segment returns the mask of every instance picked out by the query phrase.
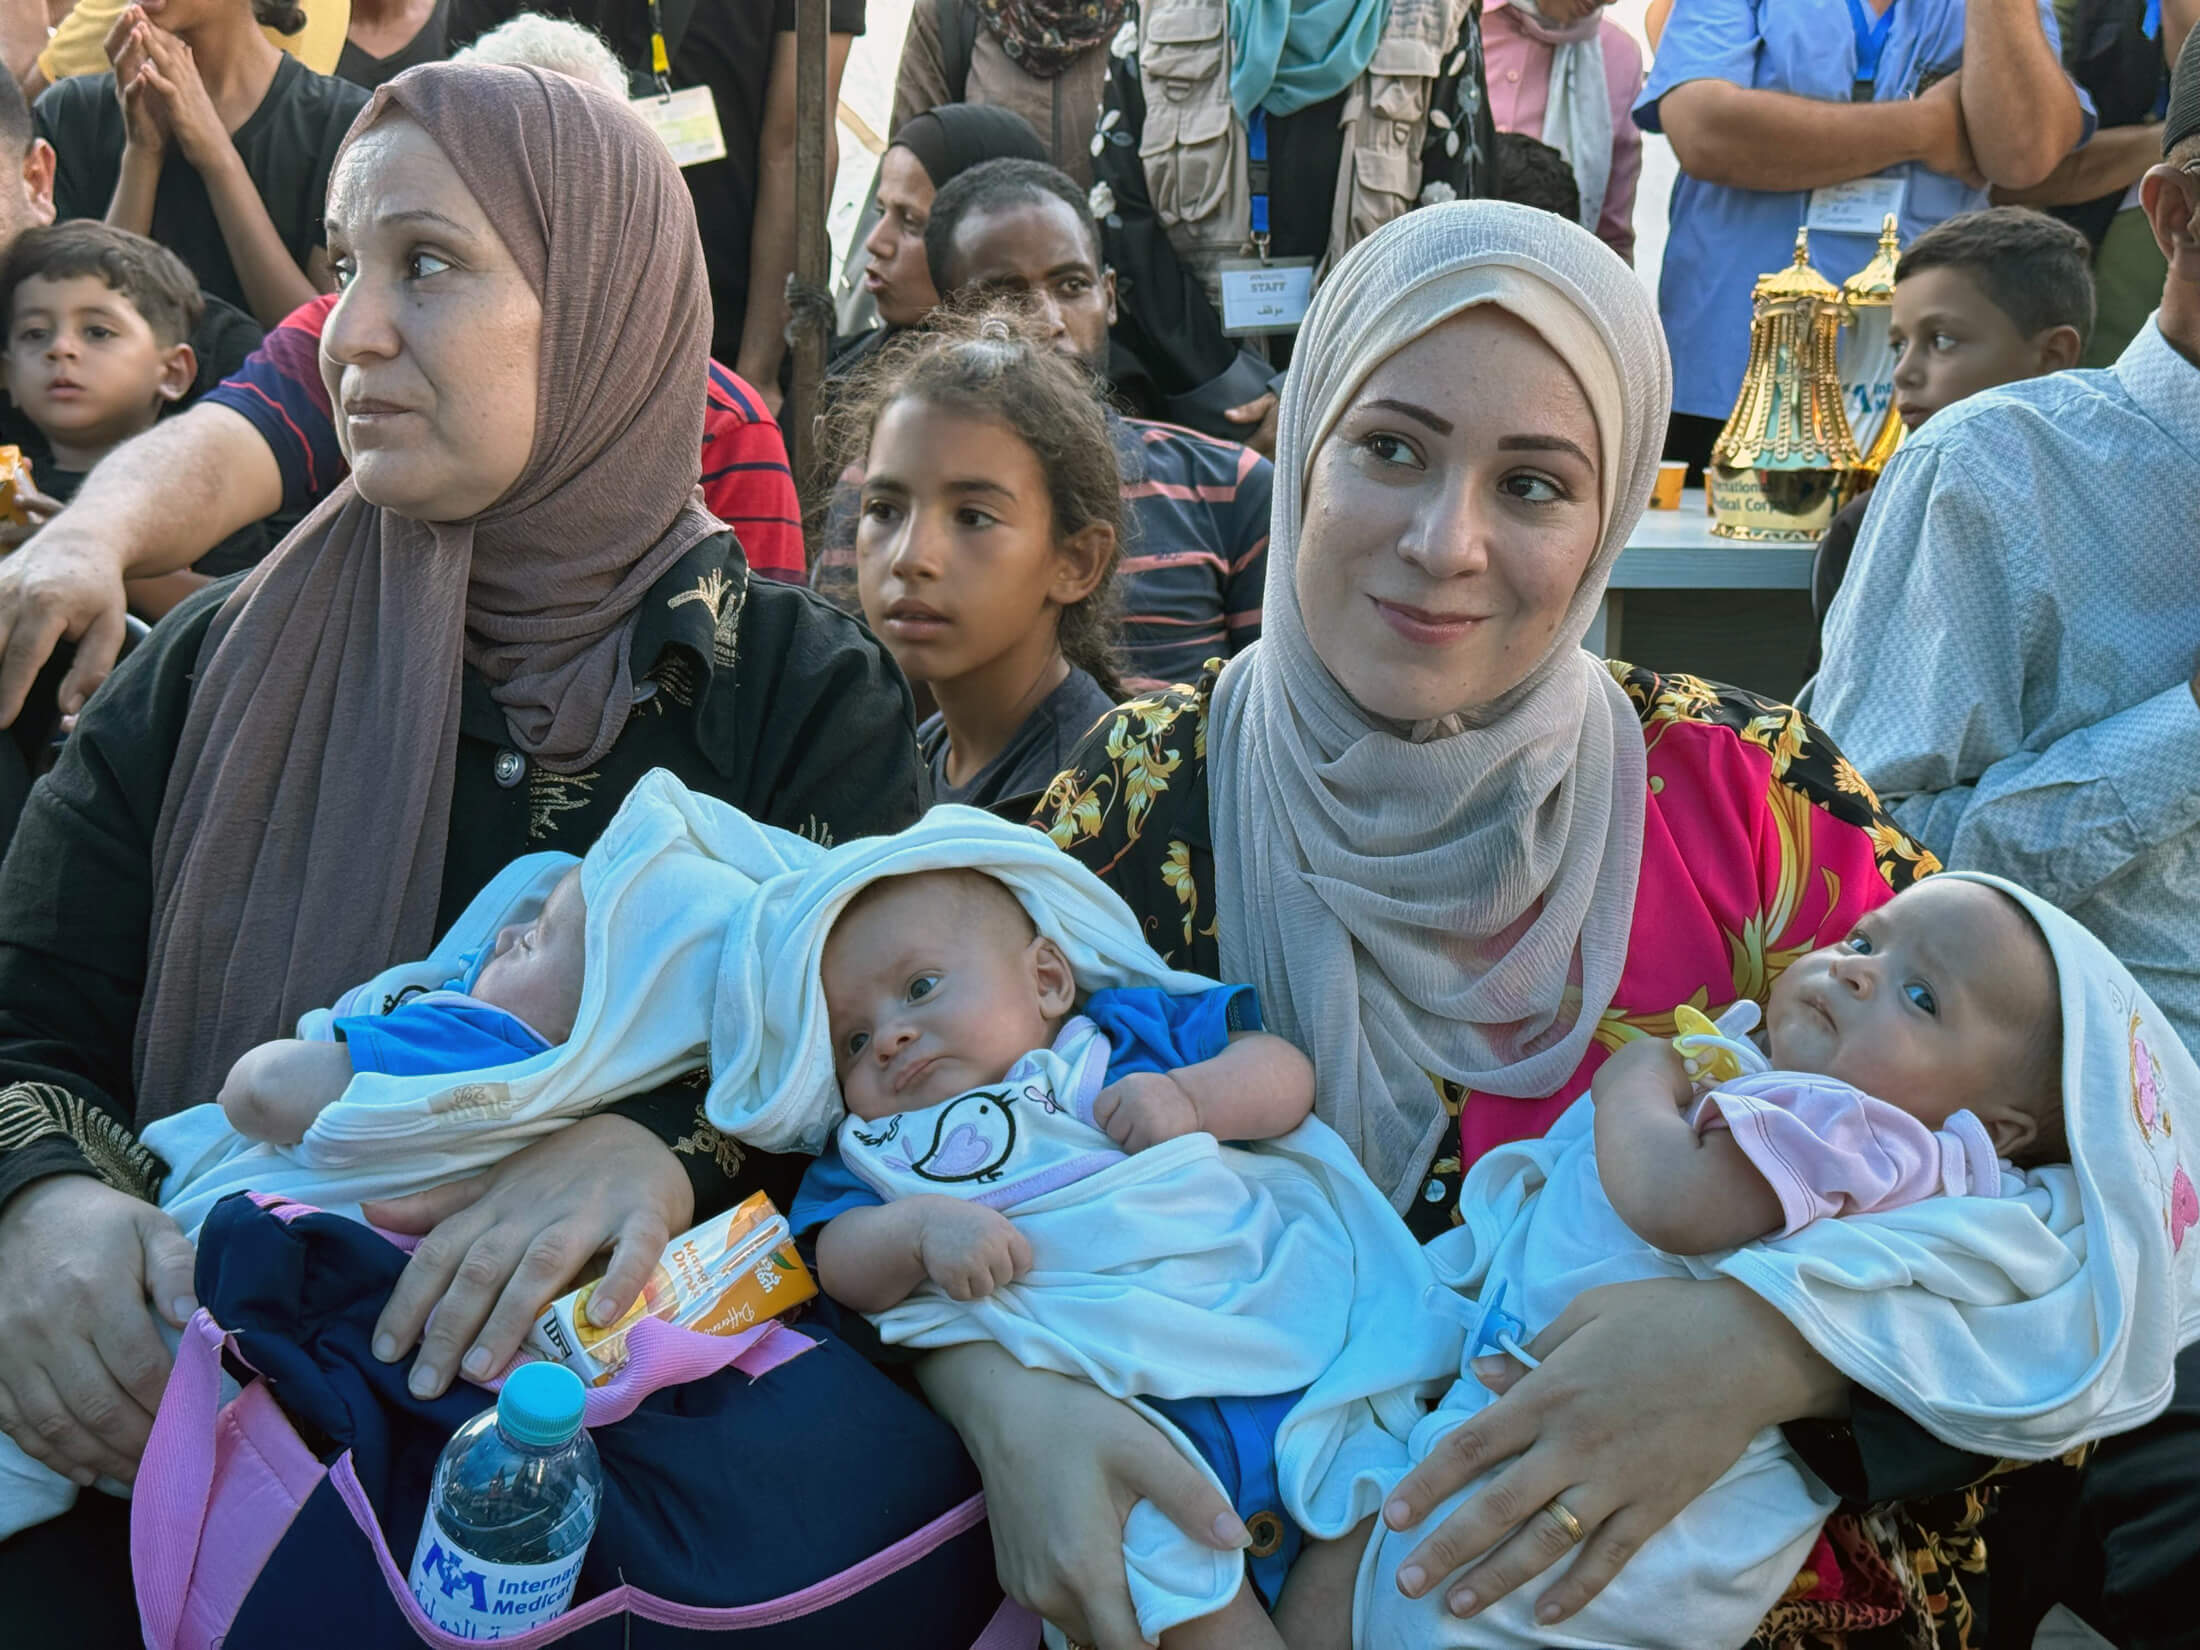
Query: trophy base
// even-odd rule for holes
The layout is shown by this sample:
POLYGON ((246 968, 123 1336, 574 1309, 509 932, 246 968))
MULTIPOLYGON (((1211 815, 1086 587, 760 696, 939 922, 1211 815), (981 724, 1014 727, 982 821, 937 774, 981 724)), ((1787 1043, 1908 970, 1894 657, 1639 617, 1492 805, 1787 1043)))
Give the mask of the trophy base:
POLYGON ((1822 537, 1840 504, 1847 472, 1840 469, 1786 470, 1736 467, 1715 463, 1707 470, 1707 483, 1714 522, 1711 532, 1718 537, 1761 543, 1810 543, 1822 537))

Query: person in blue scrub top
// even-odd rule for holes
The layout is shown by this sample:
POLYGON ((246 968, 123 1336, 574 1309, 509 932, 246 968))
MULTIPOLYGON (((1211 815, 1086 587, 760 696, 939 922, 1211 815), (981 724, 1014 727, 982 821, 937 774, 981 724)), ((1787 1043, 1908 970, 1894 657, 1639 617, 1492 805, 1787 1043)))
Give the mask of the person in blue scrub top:
POLYGON ((1679 162, 1660 286, 1660 306, 1674 365, 1675 409, 1667 453, 1700 469, 1737 396, 1746 362, 1754 281, 1791 260, 1796 227, 1810 222, 1812 263, 1837 284, 1872 257, 1884 212, 1897 213, 1904 242, 1944 219, 1988 204, 1988 186, 2022 190, 2037 184, 2094 129, 2093 107, 2063 70, 2052 0, 1682 0, 1673 10, 1634 118, 1643 129, 1668 135, 1679 162))

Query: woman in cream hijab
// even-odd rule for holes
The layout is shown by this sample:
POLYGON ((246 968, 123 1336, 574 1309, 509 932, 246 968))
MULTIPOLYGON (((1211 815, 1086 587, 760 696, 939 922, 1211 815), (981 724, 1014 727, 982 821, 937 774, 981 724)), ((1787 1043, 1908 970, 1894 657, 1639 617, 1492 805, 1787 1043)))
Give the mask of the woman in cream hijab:
MULTIPOLYGON (((1836 940, 1920 870, 1918 857, 1816 730, 1788 706, 1594 659, 1580 646, 1653 482, 1670 400, 1670 370, 1651 298, 1620 260, 1580 226, 1520 206, 1478 201, 1427 208, 1383 228, 1339 264, 1305 322, 1283 404, 1263 643, 1197 688, 1134 704, 1097 730, 1043 804, 1041 823, 1122 893, 1172 962, 1259 988, 1268 1023, 1314 1056, 1320 1109, 1419 1232, 1450 1225, 1462 1166, 1500 1142, 1542 1133, 1620 1041, 1673 1033, 1672 1008, 1762 996, 1787 958, 1836 940)), ((1647 1283, 1589 1293, 1537 1342, 1546 1366, 1493 1406, 1402 1486, 1394 1521, 1406 1528, 1492 1461, 1517 1458, 1495 1489, 1463 1507, 1399 1568, 1402 1588, 1492 1599, 1571 1555, 1544 1602, 1569 1615, 1616 1573, 1630 1551, 1729 1466, 1758 1428, 1841 1410, 1853 1397, 1775 1312, 1728 1283, 1647 1283)), ((1075 1638, 1132 1646, 1109 1512, 1149 1496, 1183 1526, 1229 1544, 1242 1530, 1129 1412, 967 1348, 926 1365, 926 1386, 962 1431, 986 1477, 1005 1582, 1075 1638)), ((1876 1563, 1918 1535, 1883 1518, 1856 1544, 1876 1563)), ((1235 1513, 1259 1529, 1264 1508, 1242 1497, 1235 1513)))

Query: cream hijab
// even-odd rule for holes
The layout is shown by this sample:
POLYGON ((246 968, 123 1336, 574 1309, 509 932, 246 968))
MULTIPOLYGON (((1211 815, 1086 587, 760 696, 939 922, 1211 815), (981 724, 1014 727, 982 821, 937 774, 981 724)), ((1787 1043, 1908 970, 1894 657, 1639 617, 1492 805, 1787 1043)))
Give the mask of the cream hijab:
POLYGON ((1412 1199, 1447 1121, 1433 1077, 1525 1099, 1554 1094, 1577 1067, 1625 966, 1639 867, 1647 783, 1640 719, 1608 673, 1580 645, 1655 480, 1670 404, 1670 364, 1649 294, 1619 258, 1579 225, 1524 206, 1480 200, 1429 207, 1394 221, 1352 249, 1322 287, 1304 326, 1283 399, 1262 641, 1227 667, 1216 689, 1210 738, 1221 951, 1225 977, 1257 986, 1270 1026, 1308 1051, 1317 1069, 1317 1114, 1340 1133, 1397 1207, 1412 1199), (1313 651, 1299 610, 1296 571, 1310 460, 1375 368, 1453 316, 1486 302, 1532 325, 1579 378, 1597 423, 1603 510, 1601 541, 1545 657, 1498 702, 1463 707, 1431 728, 1403 730, 1357 707, 1313 651))

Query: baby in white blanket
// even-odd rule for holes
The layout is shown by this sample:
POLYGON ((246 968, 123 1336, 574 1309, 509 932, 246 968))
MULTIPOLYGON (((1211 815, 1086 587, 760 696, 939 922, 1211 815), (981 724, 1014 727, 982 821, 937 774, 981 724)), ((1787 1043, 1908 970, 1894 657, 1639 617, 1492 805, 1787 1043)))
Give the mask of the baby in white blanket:
MULTIPOLYGON (((928 1282, 957 1303, 984 1299, 1031 1273, 1035 1253, 1012 1211, 1165 1142, 1202 1131, 1226 1140, 1275 1139, 1305 1122, 1314 1101, 1311 1064, 1292 1044, 1256 1029, 1242 1029, 1244 990, 1177 999, 1155 990, 1101 992, 1078 1016, 1081 995, 1069 959, 1001 882, 976 871, 943 870, 874 881, 852 900, 829 932, 821 971, 835 1066, 849 1117, 795 1207, 798 1231, 829 1210, 816 1249, 821 1287, 848 1307, 879 1315, 900 1306, 928 1282)), ((1249 1587, 1224 1608, 1162 1633, 1165 1649, 1244 1643, 1269 1629, 1249 1587)), ((1265 1372, 1245 1369, 1249 1388, 1265 1372)))
MULTIPOLYGON (((1482 1331, 1465 1358, 1519 1347, 1584 1289, 1633 1277, 1691 1274, 1680 1260, 1790 1236, 1824 1217, 1888 1211, 1936 1197, 2002 1198, 2025 1191, 2017 1166, 2068 1161, 2062 1102, 2062 1011, 2056 965, 2043 932, 2012 896, 1980 882, 1937 876, 1865 916, 1845 941, 1796 960, 1771 987, 1763 1053, 1694 1017, 1696 1035, 1630 1040, 1593 1079, 1593 1141, 1570 1112, 1544 1141, 1490 1153, 1468 1178, 1462 1196, 1483 1306, 1467 1305, 1482 1331), (1515 1159, 1556 1144, 1538 1184, 1515 1159)), ((1281 1619, 1294 1650, 1302 1646, 1738 1645, 1792 1580, 1834 1500, 1772 1433, 1644 1550, 1584 1614, 1555 1626, 1529 1619, 1533 1588, 1470 1620, 1450 1615, 1441 1584, 1416 1601, 1400 1595, 1392 1575, 1459 1498, 1408 1532, 1373 1525, 1370 1539, 1315 1546, 1293 1575, 1281 1619)), ((1415 1440, 1417 1457, 1491 1398, 1467 1373, 1415 1440)), ((1572 1512, 1556 1501, 1537 1515, 1579 1540, 1572 1512)))
POLYGON ((465 990, 449 986, 408 996, 383 1014, 335 1020, 336 1041, 286 1037, 255 1046, 235 1062, 216 1100, 227 1124, 245 1139, 281 1146, 297 1146, 328 1106, 340 1100, 360 1071, 397 1075, 455 1074, 509 1065, 564 1043, 572 1032, 584 985, 587 908, 578 864, 558 879, 531 920, 505 925, 465 990))
POLYGON ((1593 1080, 1596 1150, 1603 1187, 1617 1214, 1640 1239, 1669 1254, 1702 1255, 1798 1230, 1818 1218, 1896 1207, 1933 1194, 1999 1196, 2002 1159, 2018 1167, 2069 1160, 2061 1095, 2061 1014, 2056 970, 2044 937, 2013 899, 1982 883, 1936 878, 1921 883, 1863 919, 1841 944, 1806 955, 1782 973, 1769 994, 1763 1059, 1743 1044, 1705 1050, 1742 1069, 1690 1072, 1690 1040, 1635 1039, 1613 1054, 1593 1080), (1698 1076, 1719 1079, 1706 1095, 1698 1076))

